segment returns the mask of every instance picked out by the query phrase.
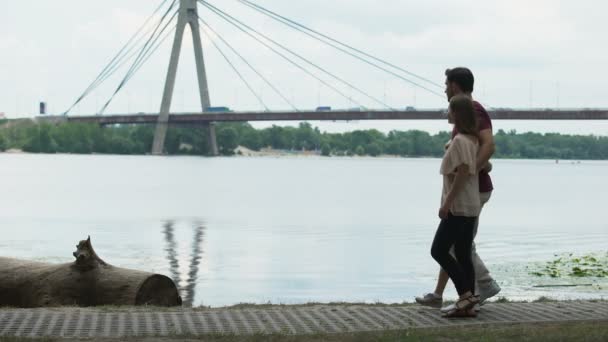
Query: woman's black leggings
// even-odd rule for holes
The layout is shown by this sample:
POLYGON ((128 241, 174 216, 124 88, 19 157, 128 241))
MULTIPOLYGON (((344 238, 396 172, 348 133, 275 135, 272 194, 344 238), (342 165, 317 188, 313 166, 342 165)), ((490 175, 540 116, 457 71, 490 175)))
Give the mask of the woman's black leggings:
POLYGON ((460 296, 468 291, 475 292, 475 278, 474 269, 472 261, 472 247, 476 217, 472 217, 454 216, 450 213, 447 219, 441 220, 432 244, 431 253, 432 256, 448 274, 455 286, 460 296), (454 247, 456 259, 448 252, 453 245, 454 247))

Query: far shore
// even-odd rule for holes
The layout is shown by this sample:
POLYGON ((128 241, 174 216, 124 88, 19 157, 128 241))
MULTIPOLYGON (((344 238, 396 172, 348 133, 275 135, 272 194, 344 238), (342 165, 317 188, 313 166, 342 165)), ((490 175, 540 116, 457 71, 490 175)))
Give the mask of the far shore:
MULTIPOLYGON (((309 151, 287 150, 283 150, 268 148, 263 148, 258 151, 252 150, 242 146, 238 146, 235 150, 235 156, 240 157, 323 157, 320 151, 309 151)), ((333 155, 324 157, 348 157, 350 158, 355 157, 364 157, 371 158, 373 156, 365 155, 361 156, 357 155, 333 155)), ((382 154, 372 158, 402 158, 403 157, 395 155, 382 154)), ((422 158, 431 158, 431 156, 426 157, 419 157, 422 158)))
MULTIPOLYGON (((323 156, 321 151, 284 150, 269 148, 263 148, 258 151, 253 150, 239 145, 234 151, 234 154, 230 156, 223 156, 232 158, 239 157, 253 158, 257 157, 286 158, 319 158, 323 157, 330 158, 350 158, 373 159, 399 159, 403 158, 410 159, 439 159, 439 157, 433 156, 404 156, 385 154, 375 156, 367 155, 335 155, 323 156)), ((149 154, 115 154, 93 153, 80 154, 76 153, 45 153, 27 152, 20 149, 13 148, 4 151, 0 151, 0 155, 3 154, 43 155, 87 155, 120 156, 152 156, 149 154)), ((493 158, 493 160, 538 160, 553 161, 556 163, 579 164, 583 161, 602 161, 604 160, 586 159, 558 159, 536 158, 493 158)), ((165 156, 178 157, 207 157, 207 156, 184 154, 165 155, 165 156)))

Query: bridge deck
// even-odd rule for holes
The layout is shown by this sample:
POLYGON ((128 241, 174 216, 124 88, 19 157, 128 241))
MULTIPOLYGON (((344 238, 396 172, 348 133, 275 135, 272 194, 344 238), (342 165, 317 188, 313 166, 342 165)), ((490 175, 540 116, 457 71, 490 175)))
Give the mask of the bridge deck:
POLYGON ((209 309, 198 310, 186 309, 159 310, 135 308, 121 309, 56 308, 52 309, 0 309, 0 336, 84 338, 119 338, 129 336, 148 336, 176 338, 181 335, 198 336, 212 334, 230 334, 245 335, 278 333, 283 334, 343 333, 368 331, 399 330, 411 328, 431 328, 455 326, 469 326, 493 324, 581 322, 608 322, 608 307, 604 301, 577 301, 571 302, 516 303, 486 304, 476 319, 446 319, 441 317, 439 310, 413 305, 391 306, 383 305, 366 306, 362 305, 267 306, 256 307, 209 309))
MULTIPOLYGON (((364 120, 446 120, 445 111, 437 110, 422 110, 420 111, 335 111, 319 112, 313 111, 291 112, 236 112, 214 113, 177 113, 169 115, 169 123, 176 124, 202 124, 210 122, 249 121, 341 121, 364 120)), ((608 110, 499 110, 489 112, 491 117, 496 120, 608 120, 608 110)), ((156 123, 158 119, 158 114, 120 114, 114 115, 75 116, 61 117, 48 117, 48 120, 59 119, 74 122, 90 122, 104 125, 115 124, 147 124, 156 123)))

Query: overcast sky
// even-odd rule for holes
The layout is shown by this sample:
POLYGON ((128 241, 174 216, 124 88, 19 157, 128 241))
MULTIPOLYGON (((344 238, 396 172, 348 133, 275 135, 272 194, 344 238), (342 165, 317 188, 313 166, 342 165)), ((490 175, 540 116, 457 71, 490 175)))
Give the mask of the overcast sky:
MULTIPOLYGON (((358 0, 256 0, 259 4, 398 65, 438 84, 444 81, 443 71, 449 66, 469 66, 476 75, 475 97, 488 107, 556 107, 565 108, 608 107, 608 40, 605 24, 608 2, 597 0, 563 1, 500 1, 464 0, 460 1, 358 0)), ((68 108, 149 16, 160 2, 148 0, 115 0, 95 1, 58 0, 54 1, 4 1, 0 13, 0 110, 10 117, 27 116, 36 113, 38 101, 46 101, 51 112, 58 113, 68 108)), ((375 69, 258 14, 233 0, 209 0, 214 4, 282 43, 393 107, 441 108, 446 106, 446 100, 375 69)), ((321 104, 344 109, 362 104, 376 109, 382 107, 351 89, 323 77, 347 94, 348 98, 342 97, 292 66, 200 6, 200 15, 269 79, 299 108, 313 108, 321 104)), ((158 112, 171 46, 171 36, 117 96, 106 113, 158 112)), ((263 108, 205 37, 204 48, 212 104, 240 110, 263 108)), ((187 30, 182 52, 172 112, 200 111, 191 38, 187 30)), ((126 72, 126 67, 119 70, 75 109, 72 114, 94 114, 104 104, 126 72)), ((290 107, 228 50, 223 48, 270 109, 285 109, 290 107)), ((592 132, 585 123, 537 123, 538 131, 548 127, 567 132, 584 132, 608 135, 608 125, 603 122, 594 124, 592 132)), ((375 126, 384 129, 395 124, 395 123, 323 124, 328 131, 375 126)), ((396 127, 412 127, 413 123, 400 122, 396 127)), ((416 123, 422 128, 436 124, 416 123)))

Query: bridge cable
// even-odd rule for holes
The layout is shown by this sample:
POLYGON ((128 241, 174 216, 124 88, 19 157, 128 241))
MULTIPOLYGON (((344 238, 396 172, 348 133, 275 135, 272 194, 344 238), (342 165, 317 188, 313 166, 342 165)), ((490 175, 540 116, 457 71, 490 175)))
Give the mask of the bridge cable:
MULTIPOLYGON (((223 17, 221 18, 234 26, 238 29, 252 38, 276 54, 281 57, 294 66, 307 74, 326 86, 341 96, 348 100, 353 100, 349 96, 345 94, 335 87, 308 70, 280 52, 271 46, 261 40, 244 29, 242 27, 226 18, 223 17)), ((363 105, 355 101, 352 101, 356 104, 361 107, 365 108, 363 105)), ((221 17, 221 14, 216 13, 217 15, 221 17)))
POLYGON ((424 81, 438 88, 442 88, 444 86, 428 79, 411 72, 405 69, 373 55, 338 40, 313 29, 295 21, 270 10, 248 0, 236 0, 242 3, 257 10, 261 13, 262 11, 266 13, 265 15, 270 16, 281 19, 284 21, 308 31, 340 45, 344 47, 368 57, 388 66, 390 66, 407 74, 424 81))
POLYGON ((175 25, 172 30, 166 32, 165 36, 161 39, 156 38, 156 41, 158 41, 154 47, 150 49, 150 51, 146 56, 138 65, 135 69, 133 73, 128 77, 125 83, 126 84, 137 72, 157 50, 162 44, 171 34, 175 32, 177 25, 175 25))
POLYGON ((391 63, 369 54, 365 52, 310 28, 269 10, 261 6, 246 0, 237 0, 246 6, 291 28, 309 36, 323 43, 355 58, 365 63, 375 67, 402 80, 441 97, 445 96, 416 82, 406 78, 388 69, 359 56, 347 50, 349 49, 367 57, 394 68, 428 83, 439 88, 443 88, 443 86, 425 78, 417 75, 391 63), (330 41, 329 42, 318 37, 320 36, 330 41), (346 48, 342 48, 336 45, 340 45, 346 48), (316 36, 310 33, 311 32, 317 35, 316 36))
MULTIPOLYGON (((150 21, 160 10, 167 2, 169 0, 163 0, 159 6, 155 10, 145 21, 141 26, 130 38, 114 57, 110 61, 102 70, 95 79, 76 100, 62 115, 66 115, 91 92, 108 78, 116 69, 122 65, 121 61, 133 50, 150 31, 151 30, 140 36, 134 44, 131 44, 140 34, 150 21)), ((171 6, 175 4, 176 0, 174 0, 171 6)), ((133 56, 132 54, 129 59, 133 56)))
POLYGON ((170 7, 165 13, 156 27, 152 34, 144 45, 136 59, 133 63, 125 76, 109 99, 98 113, 98 115, 101 115, 109 105, 116 95, 132 77, 134 73, 138 70, 141 65, 142 61, 148 60, 146 54, 148 54, 154 44, 159 38, 180 11, 178 9, 167 22, 160 32, 158 30, 163 23, 173 7, 170 7))
POLYGON ((243 56, 229 43, 215 30, 208 24, 202 18, 198 17, 199 21, 207 28, 217 37, 235 54, 252 70, 269 86, 273 89, 273 91, 279 95, 284 101, 296 111, 299 111, 292 102, 288 100, 286 96, 285 96, 266 78, 254 67, 249 63, 247 59, 243 56))
MULTIPOLYGON (((112 76, 113 73, 138 54, 139 54, 139 51, 131 51, 137 46, 133 46, 129 51, 129 52, 133 52, 126 58, 121 58, 119 62, 112 67, 99 81, 91 91, 92 91, 99 85, 112 76)), ((139 40, 138 45, 141 40, 146 37, 145 36, 142 36, 139 40)), ((152 32, 150 30, 148 33, 152 32)), ((89 93, 88 91, 87 94, 89 93)))
POLYGON ((213 11, 217 14, 222 13, 223 17, 226 16, 239 23, 251 31, 271 42, 282 49, 302 60, 308 64, 319 70, 363 95, 368 98, 394 111, 397 110, 386 104, 382 101, 367 93, 350 83, 332 73, 288 48, 265 35, 254 29, 250 26, 246 24, 209 3, 204 0, 198 0, 205 6, 213 11))
MULTIPOLYGON (((177 27, 176 23, 171 30, 167 31, 163 29, 166 33, 164 37, 160 39, 160 34, 156 37, 148 52, 144 58, 139 62, 137 66, 127 79, 125 83, 129 81, 137 72, 157 50, 168 37, 173 33, 174 33, 177 27)), ((162 30, 161 32, 162 35, 162 30)))
MULTIPOLYGON (((116 62, 100 80, 99 83, 101 83, 111 76, 112 73, 123 65, 127 61, 137 54, 137 51, 131 54, 125 60, 125 56, 134 50, 152 31, 154 27, 151 27, 146 33, 138 38, 135 44, 131 46, 125 54, 119 58, 116 62)), ((169 10, 175 6, 177 0, 174 0, 169 7, 169 10)))
POLYGON ((238 70, 228 57, 223 51, 220 47, 205 30, 201 30, 204 36, 208 38, 209 40, 223 57, 233 70, 243 82, 250 91, 257 99, 260 103, 265 109, 267 112, 269 109, 266 105, 262 99, 253 89, 249 83, 238 70))
MULTIPOLYGON (((269 41, 280 48, 303 61, 347 86, 368 98, 391 110, 396 111, 396 110, 377 98, 369 94, 350 83, 323 68, 306 58, 297 53, 274 40, 254 29, 250 26, 246 24, 227 13, 221 10, 215 6, 203 0, 198 0, 202 3, 207 7, 215 11, 216 15, 219 12, 237 22, 241 25, 260 36, 269 41)), ((351 97, 348 97, 349 101, 353 101, 351 97)))
POLYGON ((177 25, 174 25, 172 29, 166 32, 162 39, 160 35, 155 38, 153 43, 150 47, 144 58, 141 59, 137 64, 132 73, 125 76, 124 83, 122 87, 124 87, 139 70, 149 59, 158 49, 171 34, 175 32, 177 25))
MULTIPOLYGON (((101 72, 97 77, 87 88, 69 109, 64 112, 63 115, 67 115, 71 110, 103 82, 112 75, 115 70, 123 65, 125 61, 125 57, 135 48, 150 31, 150 29, 143 35, 138 38, 136 42, 127 49, 130 44, 139 34, 147 24, 158 12, 168 0, 164 0, 131 38, 119 52, 101 72)), ((126 60, 132 58, 134 54, 131 54, 126 60)), ((174 0, 171 6, 175 5, 175 0, 174 0)))
MULTIPOLYGON (((147 36, 142 36, 138 39, 137 43, 130 48, 127 53, 134 52, 129 55, 129 56, 125 58, 126 55, 123 56, 117 61, 99 81, 97 85, 94 87, 96 87, 110 77, 114 72, 115 71, 122 67, 123 65, 134 57, 139 54, 139 51, 133 51, 142 41, 147 36)), ((152 28, 146 33, 149 34, 152 32, 152 28)))
MULTIPOLYGON (((173 7, 170 7, 165 13, 140 51, 131 66, 122 80, 108 101, 104 105, 101 110, 97 113, 98 115, 102 114, 118 92, 119 92, 133 75, 141 66, 141 64, 147 60, 150 52, 155 44, 163 33, 179 12, 179 9, 175 11, 170 19, 168 20, 160 31, 158 29, 160 28, 173 7)), ((175 5, 174 1, 173 5, 175 5)))

